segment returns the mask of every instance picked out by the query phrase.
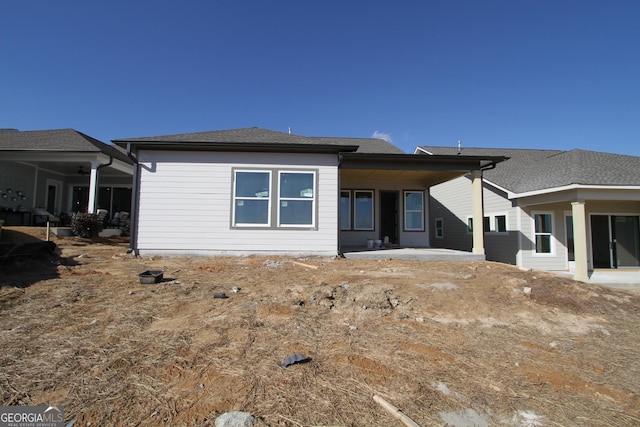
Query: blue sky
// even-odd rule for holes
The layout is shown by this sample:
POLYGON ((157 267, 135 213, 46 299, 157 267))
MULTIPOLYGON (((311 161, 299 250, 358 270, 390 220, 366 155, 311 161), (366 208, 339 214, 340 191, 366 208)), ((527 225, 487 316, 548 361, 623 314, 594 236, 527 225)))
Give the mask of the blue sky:
POLYGON ((0 11, 0 127, 34 130, 71 127, 106 142, 114 139, 256 126, 286 132, 290 126, 296 134, 315 136, 368 137, 381 134, 409 153, 418 145, 456 145, 459 139, 465 147, 575 148, 640 155, 640 0, 537 0, 347 1, 259 0, 95 0, 1 0, 0 11))

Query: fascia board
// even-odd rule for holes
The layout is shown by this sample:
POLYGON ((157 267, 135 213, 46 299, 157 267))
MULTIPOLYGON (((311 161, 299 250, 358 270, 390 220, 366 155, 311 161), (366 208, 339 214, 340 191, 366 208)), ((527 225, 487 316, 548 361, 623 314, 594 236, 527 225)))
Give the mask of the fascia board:
POLYGON ((588 189, 599 190, 640 190, 640 186, 624 186, 602 185, 590 185, 573 184, 565 186, 548 188, 547 189, 528 191, 530 192, 518 193, 508 192, 508 199, 514 199, 535 196, 570 190, 588 189))

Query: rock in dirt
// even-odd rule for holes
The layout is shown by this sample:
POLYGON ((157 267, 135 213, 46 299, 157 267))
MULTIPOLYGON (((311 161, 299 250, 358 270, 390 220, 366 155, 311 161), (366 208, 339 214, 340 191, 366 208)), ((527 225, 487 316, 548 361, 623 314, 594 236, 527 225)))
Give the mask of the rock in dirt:
POLYGON ((250 427, 256 424, 256 419, 250 414, 246 412, 238 411, 232 411, 223 414, 215 419, 215 427, 250 427))
POLYGON ((447 426, 456 427, 489 427, 489 423, 484 417, 474 410, 469 408, 454 412, 441 412, 440 416, 447 426))

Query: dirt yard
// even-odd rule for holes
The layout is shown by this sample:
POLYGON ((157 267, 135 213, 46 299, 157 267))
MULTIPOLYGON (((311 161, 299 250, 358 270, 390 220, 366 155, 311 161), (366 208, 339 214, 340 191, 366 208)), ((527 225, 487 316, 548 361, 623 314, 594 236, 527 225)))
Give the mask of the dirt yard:
MULTIPOLYGON (((137 258, 126 253, 127 242, 120 239, 93 241, 75 238, 53 239, 61 253, 36 259, 14 258, 0 267, 0 375, 1 405, 64 404, 66 420, 77 420, 75 426, 213 426, 217 415, 237 409, 251 413, 261 426, 399 426, 403 425, 372 399, 379 394, 421 426, 640 426, 640 294, 579 283, 562 277, 489 262, 368 261, 327 258, 137 258), (140 284, 138 274, 147 270, 164 270, 161 284, 140 284), (285 367, 278 365, 293 353, 311 359, 285 367), (214 293, 223 293, 229 298, 215 298, 214 293)), ((44 238, 44 229, 3 228, 2 242, 44 238)))

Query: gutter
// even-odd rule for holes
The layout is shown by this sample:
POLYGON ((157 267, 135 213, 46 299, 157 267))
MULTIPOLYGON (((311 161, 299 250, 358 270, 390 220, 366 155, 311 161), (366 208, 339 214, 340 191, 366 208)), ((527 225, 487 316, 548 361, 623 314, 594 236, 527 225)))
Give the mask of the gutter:
POLYGON ((493 160, 487 165, 480 168, 481 171, 486 171, 490 170, 495 169, 497 164, 503 161, 505 161, 509 159, 509 157, 504 157, 503 159, 499 160, 493 160))

